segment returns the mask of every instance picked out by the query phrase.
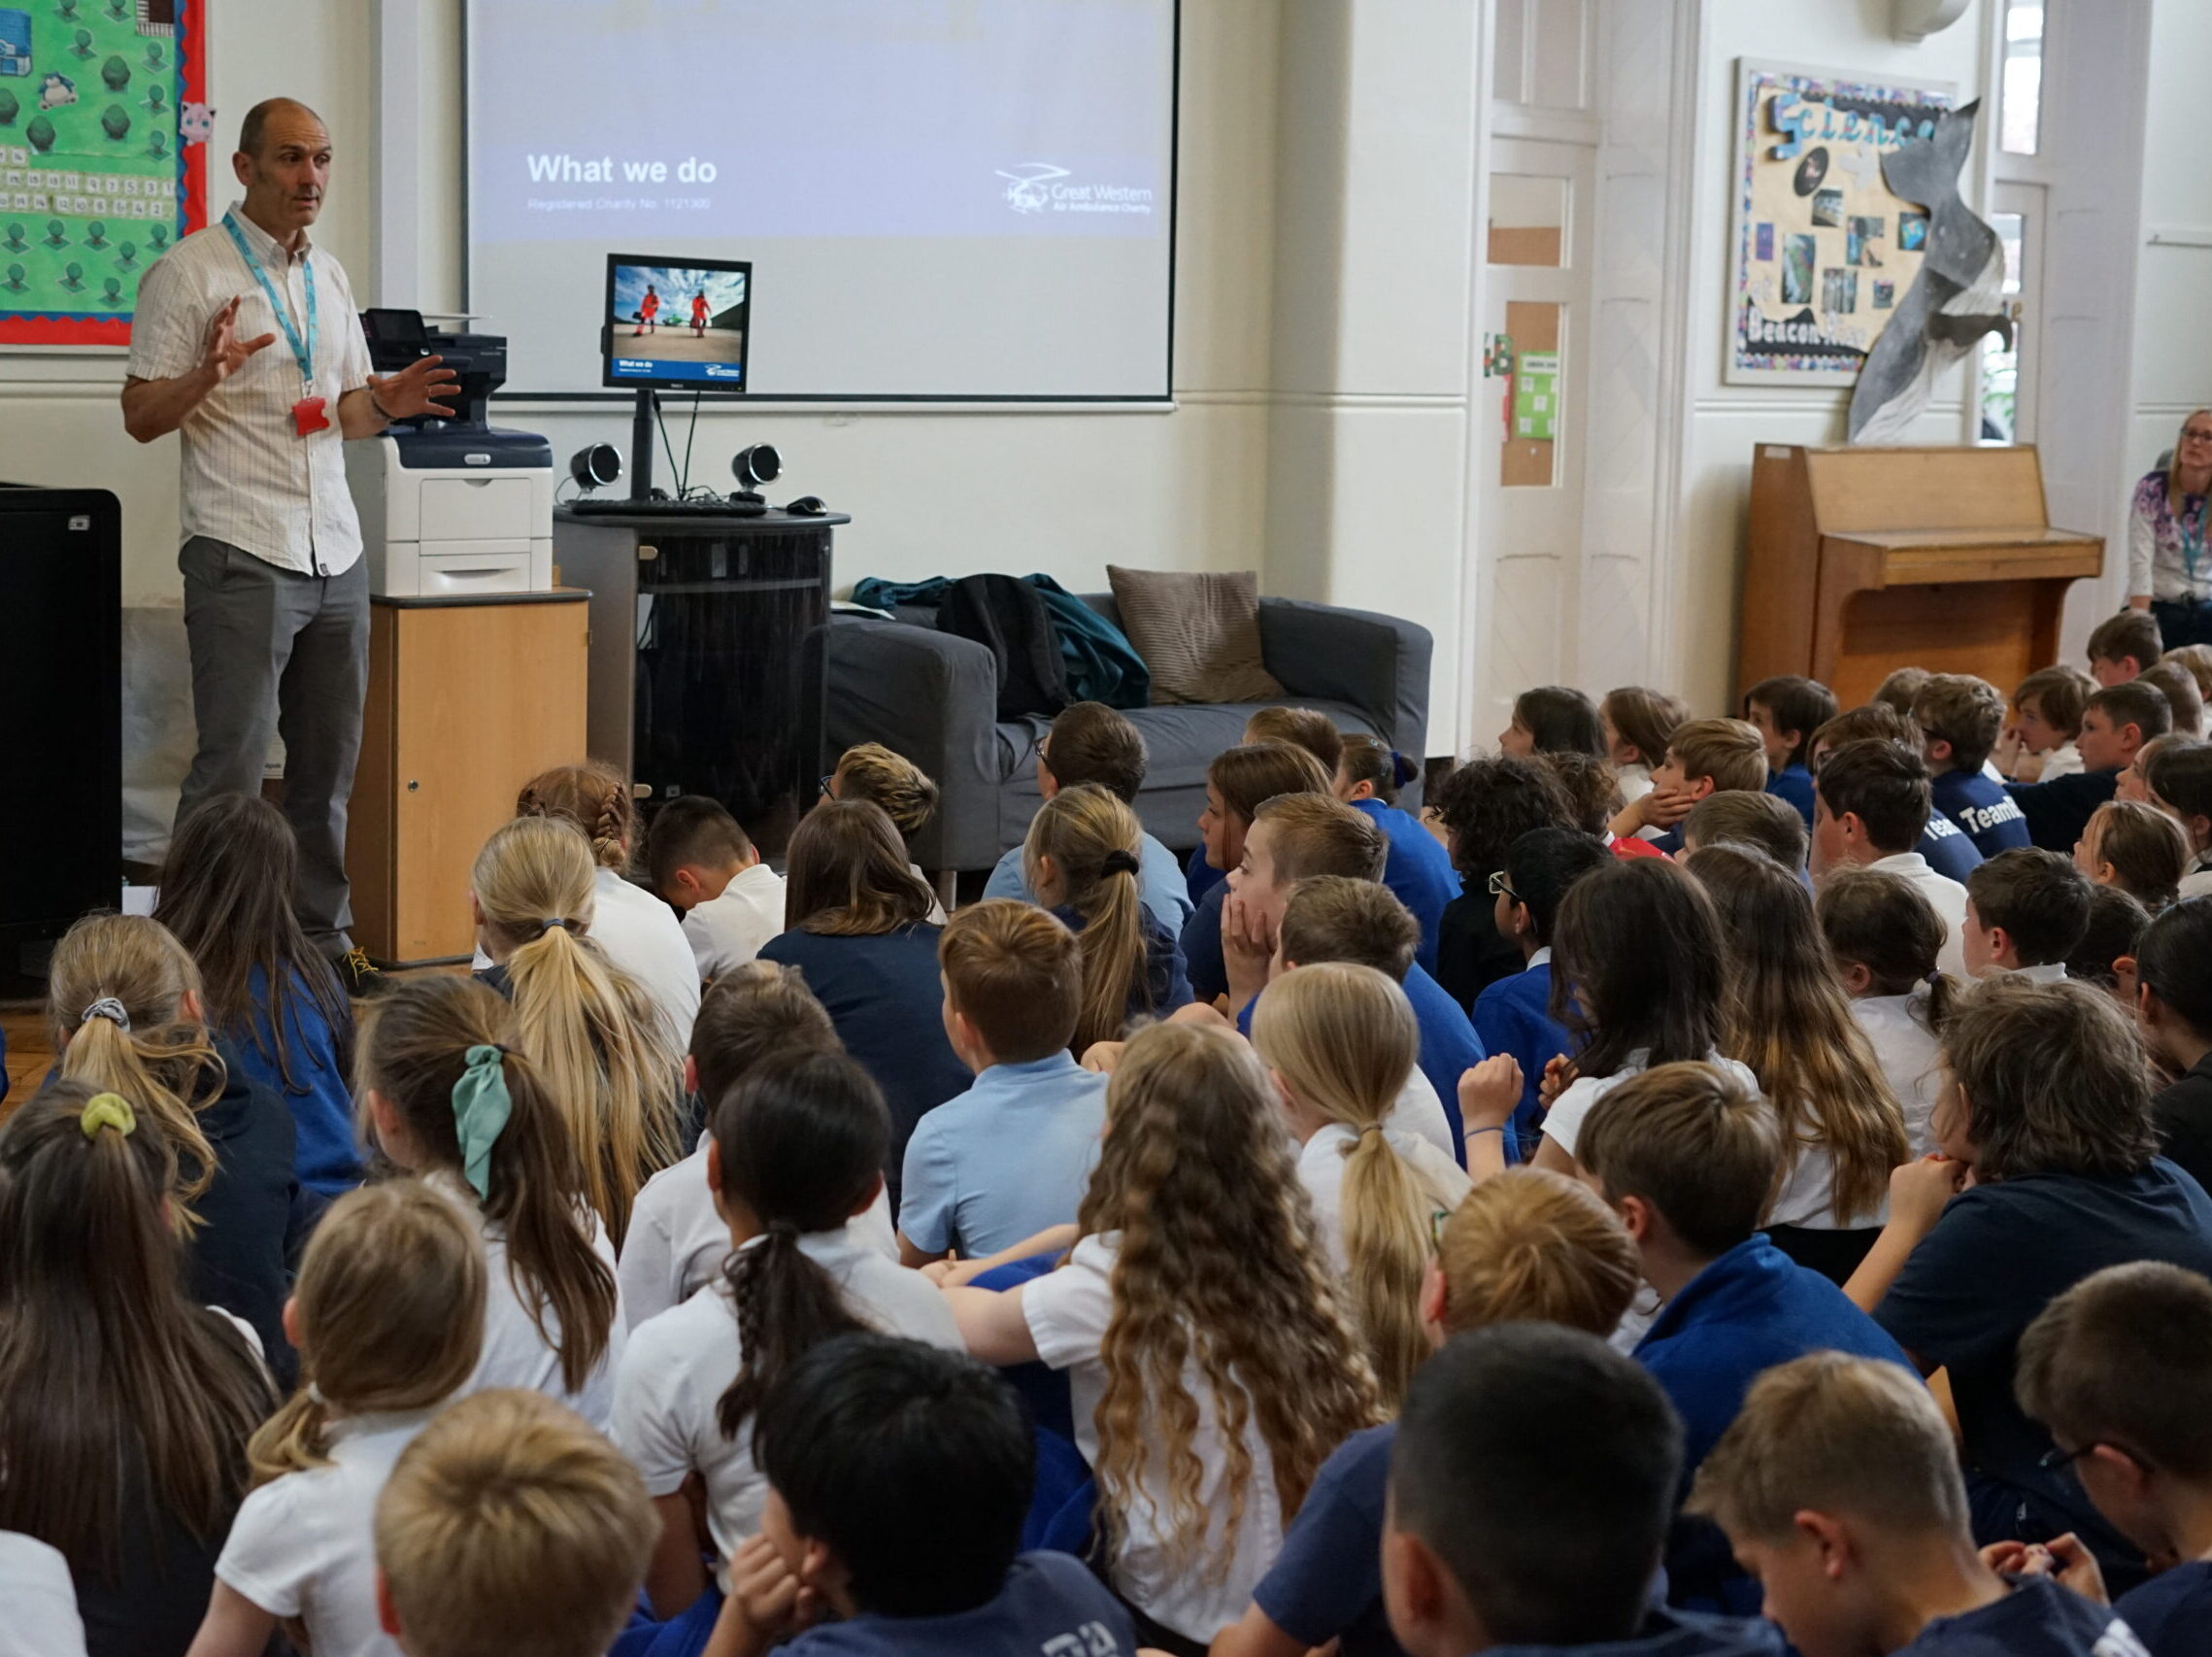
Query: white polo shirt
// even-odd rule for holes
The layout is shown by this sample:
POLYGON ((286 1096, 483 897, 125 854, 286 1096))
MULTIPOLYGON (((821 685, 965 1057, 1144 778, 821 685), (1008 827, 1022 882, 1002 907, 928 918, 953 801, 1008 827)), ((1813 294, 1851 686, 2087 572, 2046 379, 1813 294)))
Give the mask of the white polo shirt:
POLYGON ((127 373, 138 380, 166 380, 190 372, 200 361, 211 321, 232 298, 243 298, 234 327, 242 341, 267 333, 278 336, 192 410, 183 423, 181 540, 202 535, 225 542, 276 566, 304 574, 337 575, 361 556, 361 533, 347 484, 336 404, 343 394, 367 385, 370 361, 350 283, 333 255, 307 243, 299 254, 287 254, 234 203, 230 213, 290 313, 294 328, 306 339, 306 272, 312 267, 317 300, 316 395, 324 397, 330 425, 302 439, 295 430, 291 410, 305 393, 300 369, 267 296, 220 220, 180 241, 149 268, 140 284, 127 373))

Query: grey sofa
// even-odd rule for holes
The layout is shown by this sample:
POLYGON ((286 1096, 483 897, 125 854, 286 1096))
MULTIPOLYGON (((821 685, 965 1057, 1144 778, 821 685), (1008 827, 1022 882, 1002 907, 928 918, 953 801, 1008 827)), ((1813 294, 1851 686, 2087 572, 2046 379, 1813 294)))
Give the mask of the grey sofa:
MULTIPOLYGON (((1034 761, 1046 719, 997 722, 992 659, 981 644, 935 630, 933 609, 901 609, 896 620, 847 614, 834 615, 826 634, 825 770, 846 746, 875 740, 912 760, 938 782, 942 796, 938 817, 912 848, 919 864, 934 872, 989 868, 1006 849, 1020 843, 1039 803, 1034 761)), ((1374 733, 1418 761, 1423 759, 1432 641, 1428 629, 1395 617, 1288 599, 1261 598, 1259 619, 1265 666, 1286 689, 1283 704, 1320 708, 1344 729, 1374 733)), ((1136 807, 1148 830, 1178 852, 1196 846, 1207 766, 1220 752, 1236 744, 1256 703, 1156 705, 1127 711, 1149 746, 1148 776, 1136 807)), ((1119 610, 1110 594, 1084 594, 1085 601, 1119 626, 1119 610)), ((1400 803, 1418 802, 1418 778, 1400 803)))

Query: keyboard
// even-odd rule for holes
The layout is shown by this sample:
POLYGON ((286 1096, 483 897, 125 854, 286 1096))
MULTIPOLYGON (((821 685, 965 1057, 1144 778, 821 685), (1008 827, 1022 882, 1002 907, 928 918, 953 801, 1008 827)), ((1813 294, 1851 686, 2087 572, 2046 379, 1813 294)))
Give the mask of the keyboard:
POLYGON ((630 500, 599 498, 587 496, 563 503, 568 511, 581 516, 693 518, 698 517, 748 517, 764 515, 768 509, 765 503, 705 498, 630 500))

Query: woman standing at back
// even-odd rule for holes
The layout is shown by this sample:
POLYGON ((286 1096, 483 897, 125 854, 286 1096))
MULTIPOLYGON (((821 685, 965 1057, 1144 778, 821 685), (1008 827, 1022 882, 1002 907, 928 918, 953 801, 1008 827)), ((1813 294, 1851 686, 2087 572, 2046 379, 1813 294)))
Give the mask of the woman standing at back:
POLYGON ((936 896, 909 866, 904 844, 885 811, 870 801, 828 799, 802 819, 788 847, 786 931, 761 948, 759 960, 796 967, 830 1018, 847 1052, 866 1069, 886 1095, 892 1126, 888 1167, 894 1210, 907 1139, 922 1115, 970 1087, 974 1078, 955 1054, 944 1031, 937 948, 942 929, 927 922, 936 896))
POLYGON ((330 960, 313 947, 296 920, 290 896, 297 883, 298 842, 280 809, 257 795, 217 795, 193 809, 178 827, 160 873, 155 918, 193 955, 203 982, 206 1022, 225 1040, 230 1060, 244 1076, 283 1097, 296 1125, 296 1167, 302 1183, 321 1196, 335 1196, 361 1182, 361 1155, 353 1129, 350 1081, 354 1027, 351 1004, 330 960))
POLYGON ((680 1054, 687 1050, 701 993, 697 963, 674 911, 662 899, 625 878, 643 836, 629 781, 611 765, 589 761, 552 769, 532 778, 517 795, 517 816, 562 819, 580 829, 588 843, 594 866, 595 921, 598 940, 609 960, 635 979, 664 1020, 670 1050, 680 1054))
POLYGON ((56 1548, 68 1561, 90 1657, 171 1657, 187 1649, 209 1602, 214 1566, 249 1479, 247 1440, 278 1402, 246 1328, 235 1318, 198 1303, 184 1289, 183 1249, 167 1213, 179 1181, 175 1149, 149 1099, 66 1080, 50 1085, 0 1129, 0 1531, 24 1534, 56 1548))

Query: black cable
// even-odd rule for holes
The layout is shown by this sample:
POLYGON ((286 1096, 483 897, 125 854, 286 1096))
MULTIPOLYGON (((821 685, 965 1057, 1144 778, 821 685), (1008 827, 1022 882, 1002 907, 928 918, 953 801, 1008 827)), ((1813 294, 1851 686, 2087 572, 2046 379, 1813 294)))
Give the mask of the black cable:
MULTIPOLYGON (((664 419, 658 398, 653 398, 653 409, 671 475, 677 475, 678 469, 672 444, 667 432, 664 419)), ((682 481, 679 475, 676 498, 682 498, 682 481)))
POLYGON ((687 440, 686 454, 680 476, 680 494, 688 494, 688 464, 691 457, 700 407, 701 393, 695 389, 687 440))

